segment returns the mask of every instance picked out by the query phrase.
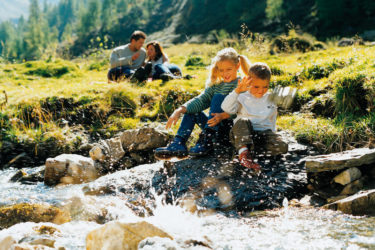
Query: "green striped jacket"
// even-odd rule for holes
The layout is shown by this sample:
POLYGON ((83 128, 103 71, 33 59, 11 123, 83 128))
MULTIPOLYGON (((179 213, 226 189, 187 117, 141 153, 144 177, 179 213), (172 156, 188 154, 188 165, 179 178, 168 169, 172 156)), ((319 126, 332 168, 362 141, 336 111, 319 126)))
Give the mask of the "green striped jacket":
POLYGON ((238 78, 233 81, 228 83, 222 82, 205 88, 204 92, 194 98, 190 100, 184 104, 183 105, 187 110, 187 114, 197 113, 202 111, 210 107, 212 97, 216 94, 228 95, 232 90, 236 88, 238 81, 241 78, 238 78))

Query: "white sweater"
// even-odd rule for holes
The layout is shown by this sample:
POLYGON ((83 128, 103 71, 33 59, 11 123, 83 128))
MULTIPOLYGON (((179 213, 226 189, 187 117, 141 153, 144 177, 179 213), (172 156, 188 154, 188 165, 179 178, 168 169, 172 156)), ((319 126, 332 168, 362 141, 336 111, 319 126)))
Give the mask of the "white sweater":
POLYGON ((224 111, 230 114, 238 114, 234 121, 234 123, 241 118, 246 118, 251 120, 254 131, 263 131, 269 129, 276 133, 276 126, 277 108, 275 104, 269 100, 270 93, 266 93, 263 97, 257 98, 248 92, 245 92, 238 94, 233 90, 224 100, 221 106, 224 111))

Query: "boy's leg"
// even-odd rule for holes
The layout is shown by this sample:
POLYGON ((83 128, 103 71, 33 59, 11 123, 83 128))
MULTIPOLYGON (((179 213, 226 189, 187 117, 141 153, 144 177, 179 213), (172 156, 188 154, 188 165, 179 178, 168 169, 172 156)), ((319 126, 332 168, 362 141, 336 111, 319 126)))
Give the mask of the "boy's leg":
POLYGON ((275 133, 270 130, 266 130, 261 132, 263 138, 263 142, 264 142, 262 147, 266 153, 266 155, 276 156, 277 155, 283 154, 288 152, 288 144, 283 141, 280 135, 279 135, 275 133))
POLYGON ((254 144, 252 137, 254 132, 250 119, 240 119, 236 121, 236 122, 230 132, 230 137, 232 142, 239 154, 239 161, 241 165, 252 170, 257 173, 260 171, 260 165, 254 162, 252 159, 250 150, 253 150, 254 144))

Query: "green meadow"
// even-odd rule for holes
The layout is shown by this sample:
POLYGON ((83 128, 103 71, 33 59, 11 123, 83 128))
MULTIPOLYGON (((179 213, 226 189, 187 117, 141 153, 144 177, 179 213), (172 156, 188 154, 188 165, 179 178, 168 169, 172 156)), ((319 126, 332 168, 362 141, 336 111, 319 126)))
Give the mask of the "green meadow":
POLYGON ((78 58, 71 61, 50 57, 43 60, 18 63, 0 63, 0 147, 3 155, 0 159, 0 165, 8 164, 12 158, 7 154, 10 144, 18 154, 23 151, 42 161, 47 157, 63 153, 80 152, 85 144, 97 141, 101 138, 109 138, 121 131, 146 125, 151 126, 162 125, 175 108, 201 92, 204 88, 208 73, 207 67, 216 52, 226 46, 233 46, 242 54, 247 55, 251 62, 261 61, 269 64, 272 70, 271 88, 280 85, 298 88, 298 93, 290 110, 280 110, 277 124, 279 130, 286 130, 295 136, 298 141, 314 145, 320 153, 335 152, 352 148, 373 145, 375 138, 375 46, 359 45, 347 47, 337 47, 332 44, 325 45, 326 49, 306 52, 289 51, 270 54, 265 44, 245 43, 228 41, 217 44, 180 44, 164 49, 173 63, 179 65, 185 74, 196 76, 189 80, 155 81, 137 84, 126 81, 108 84, 106 78, 110 50, 102 50, 84 58, 78 58))

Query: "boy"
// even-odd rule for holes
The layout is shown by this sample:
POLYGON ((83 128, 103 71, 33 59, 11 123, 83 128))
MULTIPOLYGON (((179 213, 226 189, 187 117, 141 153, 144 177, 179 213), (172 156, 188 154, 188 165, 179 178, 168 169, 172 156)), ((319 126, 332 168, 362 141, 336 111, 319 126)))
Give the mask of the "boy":
POLYGON ((254 150, 254 148, 263 150, 268 154, 274 155, 286 153, 288 150, 288 145, 281 140, 280 136, 276 134, 276 123, 277 109, 276 105, 272 100, 272 94, 268 92, 271 75, 271 71, 267 64, 258 62, 251 65, 249 71, 249 76, 241 80, 237 86, 224 100, 222 104, 222 109, 229 114, 237 114, 233 127, 230 132, 231 141, 234 145, 239 154, 239 161, 241 165, 260 173, 261 168, 260 165, 254 162, 251 157, 250 151, 254 150))

